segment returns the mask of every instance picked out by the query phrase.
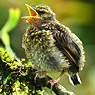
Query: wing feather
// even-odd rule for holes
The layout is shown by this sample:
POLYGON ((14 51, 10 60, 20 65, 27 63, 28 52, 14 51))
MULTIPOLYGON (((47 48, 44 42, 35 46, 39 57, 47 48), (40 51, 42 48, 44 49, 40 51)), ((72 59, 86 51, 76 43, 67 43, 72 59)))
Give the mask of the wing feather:
POLYGON ((55 32, 54 35, 53 35, 56 41, 55 43, 56 45, 63 54, 65 57, 66 55, 66 57, 69 61, 71 66, 70 69, 74 72, 78 72, 79 70, 79 65, 78 61, 80 58, 80 50, 76 43, 75 44, 69 36, 70 35, 66 34, 63 30, 63 32, 55 32), (69 37, 69 39, 67 38, 69 37))

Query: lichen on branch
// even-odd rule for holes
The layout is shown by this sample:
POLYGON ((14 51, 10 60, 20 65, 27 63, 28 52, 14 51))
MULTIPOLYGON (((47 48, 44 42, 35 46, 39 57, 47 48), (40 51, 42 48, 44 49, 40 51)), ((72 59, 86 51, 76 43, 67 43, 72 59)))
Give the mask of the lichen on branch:
MULTIPOLYGON (((33 67, 32 69, 32 65, 28 65, 28 63, 26 64, 24 60, 24 59, 19 60, 14 57, 12 57, 10 52, 7 48, 7 50, 5 50, 2 48, 0 48, 0 94, 8 95, 11 94, 18 95, 22 95, 23 92, 24 94, 25 95, 43 95, 43 87, 47 87, 47 88, 51 89, 51 84, 47 82, 52 79, 48 76, 47 75, 43 78, 36 77, 38 78, 35 80, 36 73, 34 72, 36 71, 33 67)), ((54 85, 53 90, 54 91, 56 95, 74 95, 73 92, 70 92, 66 90, 63 86, 58 83, 59 84, 54 85)))

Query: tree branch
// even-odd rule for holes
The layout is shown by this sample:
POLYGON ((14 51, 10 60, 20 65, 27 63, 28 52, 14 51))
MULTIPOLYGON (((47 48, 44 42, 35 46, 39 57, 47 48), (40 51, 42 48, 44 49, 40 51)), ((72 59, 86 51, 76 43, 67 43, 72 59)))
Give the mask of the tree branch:
MULTIPOLYGON (((8 50, 5 50, 5 51, 2 49, 0 49, 0 72, 1 76, 0 83, 0 89, 2 89, 0 93, 4 93, 4 92, 8 94, 13 93, 14 89, 13 91, 13 85, 17 83, 17 88, 16 91, 18 91, 20 90, 17 90, 18 88, 19 87, 20 89, 24 91, 30 95, 29 93, 31 93, 34 95, 39 95, 36 93, 40 93, 42 91, 42 87, 46 87, 50 89, 51 89, 51 84, 47 82, 52 79, 53 78, 51 78, 48 76, 47 75, 43 78, 37 77, 37 78, 35 81, 34 79, 36 75, 35 71, 36 71, 33 67, 32 69, 32 65, 30 65, 24 64, 26 63, 22 60, 20 60, 20 61, 15 58, 11 57, 11 56, 8 50), (27 91, 25 90, 27 87, 27 91), (35 94, 32 93, 34 93, 34 92, 35 90, 35 94), (19 83, 19 86, 18 86, 18 85, 19 83)), ((53 87, 53 91, 54 91, 56 95, 74 95, 74 93, 72 92, 67 91, 63 86, 58 83, 59 84, 55 84, 53 87)), ((41 95, 43 94, 38 94, 41 95)))

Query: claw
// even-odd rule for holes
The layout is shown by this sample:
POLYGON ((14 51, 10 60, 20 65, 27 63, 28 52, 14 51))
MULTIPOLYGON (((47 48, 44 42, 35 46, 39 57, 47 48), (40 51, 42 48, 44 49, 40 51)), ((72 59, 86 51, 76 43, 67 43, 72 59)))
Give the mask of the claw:
POLYGON ((58 80, 51 80, 47 82, 51 84, 51 95, 52 93, 52 89, 54 85, 59 83, 60 79, 64 72, 64 70, 63 70, 57 79, 58 80))
POLYGON ((47 82, 51 84, 51 95, 52 93, 52 89, 54 85, 59 83, 60 78, 56 79, 58 80, 51 80, 47 82))

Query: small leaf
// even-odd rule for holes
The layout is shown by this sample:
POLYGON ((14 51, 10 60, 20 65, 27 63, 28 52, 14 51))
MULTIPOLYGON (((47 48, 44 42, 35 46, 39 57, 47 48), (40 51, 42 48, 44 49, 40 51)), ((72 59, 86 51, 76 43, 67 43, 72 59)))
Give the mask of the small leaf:
POLYGON ((20 16, 20 9, 18 8, 15 9, 11 8, 9 10, 9 17, 6 23, 2 29, 2 31, 1 29, 2 33, 7 32, 7 33, 11 31, 17 24, 19 20, 20 16))
POLYGON ((9 79, 10 81, 11 77, 11 72, 8 77, 5 79, 4 84, 6 84, 9 79))
POLYGON ((0 34, 2 41, 6 47, 10 47, 10 39, 8 33, 14 28, 15 28, 20 18, 20 9, 18 8, 15 9, 11 8, 9 10, 9 17, 6 23, 3 27, 0 32, 0 34))

